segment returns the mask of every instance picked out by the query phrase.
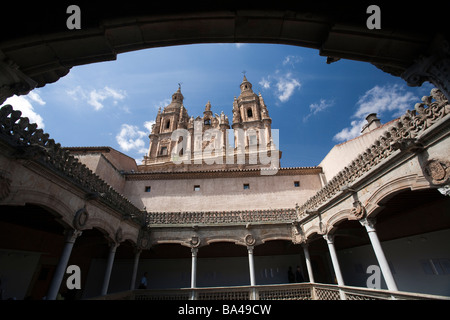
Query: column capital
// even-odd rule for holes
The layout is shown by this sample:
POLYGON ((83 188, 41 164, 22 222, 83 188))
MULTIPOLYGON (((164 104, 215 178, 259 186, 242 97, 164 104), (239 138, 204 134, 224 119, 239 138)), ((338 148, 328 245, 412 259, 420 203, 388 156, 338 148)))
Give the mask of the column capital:
POLYGON ((367 232, 373 232, 377 231, 375 229, 376 219, 374 218, 370 218, 370 219, 366 217, 366 218, 361 219, 359 220, 360 224, 366 228, 367 232))
POLYGON ((334 235, 330 234, 323 234, 323 238, 327 241, 328 244, 334 244, 334 235))
POLYGON ((80 236, 81 236, 82 232, 81 230, 73 229, 65 229, 64 231, 65 241, 70 243, 74 243, 76 239, 80 236))
POLYGON ((253 253, 254 246, 247 246, 247 249, 249 253, 253 253))
POLYGON ((198 248, 194 247, 192 247, 191 250, 192 256, 197 256, 198 250, 198 248))

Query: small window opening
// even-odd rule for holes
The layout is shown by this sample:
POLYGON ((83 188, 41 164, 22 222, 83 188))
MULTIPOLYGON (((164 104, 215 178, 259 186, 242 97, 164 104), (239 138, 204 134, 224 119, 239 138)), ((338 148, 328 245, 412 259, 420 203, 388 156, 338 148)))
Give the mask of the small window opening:
POLYGON ((252 109, 250 108, 248 109, 247 110, 247 116, 248 118, 252 118, 253 116, 252 109))
POLYGON ((164 156, 168 154, 167 149, 167 147, 163 146, 165 147, 161 147, 160 151, 160 155, 163 155, 164 156))
POLYGON ((300 186, 300 182, 298 181, 294 181, 294 187, 299 187, 300 186))
POLYGON ((250 188, 249 184, 243 184, 243 189, 245 190, 250 189, 250 188))
POLYGON ((211 120, 209 119, 205 119, 204 121, 204 125, 211 125, 211 120))
POLYGON ((170 121, 169 119, 166 123, 166 129, 169 129, 170 127, 170 121))
POLYGON ((194 185, 194 191, 200 191, 200 185, 194 185))
POLYGON ((257 137, 253 135, 251 136, 249 136, 249 145, 257 145, 257 137))
POLYGON ((151 192, 151 186, 146 186, 145 188, 145 192, 151 192))

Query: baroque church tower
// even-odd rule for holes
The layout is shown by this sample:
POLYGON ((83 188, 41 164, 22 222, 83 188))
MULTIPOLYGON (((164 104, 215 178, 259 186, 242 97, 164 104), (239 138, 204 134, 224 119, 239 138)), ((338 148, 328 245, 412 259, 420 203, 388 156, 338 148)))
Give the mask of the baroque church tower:
POLYGON ((258 168, 268 166, 267 157, 275 157, 277 161, 277 168, 280 154, 276 149, 272 139, 271 119, 261 94, 255 94, 252 89, 252 85, 244 75, 240 88, 241 93, 238 98, 234 98, 232 111, 233 115, 231 130, 233 134, 231 140, 229 135, 230 127, 229 119, 222 110, 220 115, 213 113, 210 100, 205 106, 203 117, 198 117, 189 116, 187 111, 183 104, 183 97, 180 86, 172 96, 172 101, 163 110, 159 109, 151 134, 149 150, 138 171, 180 171, 258 168))

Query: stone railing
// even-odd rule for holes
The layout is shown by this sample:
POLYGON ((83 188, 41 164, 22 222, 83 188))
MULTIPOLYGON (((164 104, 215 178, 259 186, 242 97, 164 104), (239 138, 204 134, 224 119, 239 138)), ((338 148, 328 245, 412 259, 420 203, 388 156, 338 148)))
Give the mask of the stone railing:
POLYGON ((14 157, 18 158, 31 159, 44 165, 65 178, 69 179, 87 192, 87 197, 96 198, 105 203, 122 214, 124 218, 128 218, 137 222, 141 225, 145 225, 145 214, 95 174, 88 168, 52 139, 49 139, 49 135, 42 130, 37 128, 37 124, 29 122, 29 118, 21 117, 21 112, 14 110, 11 105, 6 105, 0 109, 0 138, 15 148, 14 157))
POLYGON ((131 290, 93 298, 91 300, 198 300, 450 300, 450 297, 446 296, 396 291, 381 290, 358 287, 342 286, 314 283, 302 283, 300 284, 290 284, 270 285, 248 286, 226 287, 192 288, 153 290, 131 290))
POLYGON ((265 210, 249 210, 227 211, 195 212, 149 212, 147 219, 149 225, 180 225, 184 224, 191 225, 227 224, 240 223, 273 223, 277 222, 288 223, 298 220, 296 209, 267 209, 265 210))
POLYGON ((383 160, 389 157, 398 149, 405 150, 407 149, 412 150, 417 147, 414 140, 423 132, 445 116, 450 113, 450 106, 448 101, 439 89, 435 88, 431 90, 430 96, 424 96, 421 103, 417 103, 413 111, 409 110, 388 130, 383 133, 375 142, 335 176, 320 190, 312 197, 305 202, 299 209, 300 218, 308 217, 308 211, 315 212, 318 207, 340 191, 344 187, 348 185, 369 171, 383 160))

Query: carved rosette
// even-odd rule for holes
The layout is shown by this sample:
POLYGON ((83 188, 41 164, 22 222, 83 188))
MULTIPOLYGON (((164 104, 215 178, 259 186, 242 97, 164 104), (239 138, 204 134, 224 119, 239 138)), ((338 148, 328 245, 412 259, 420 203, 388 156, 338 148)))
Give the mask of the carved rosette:
POLYGON ((83 207, 77 211, 74 217, 73 222, 74 227, 78 230, 82 230, 85 226, 89 218, 89 215, 85 207, 83 207))
POLYGON ((433 159, 426 162, 424 166, 424 172, 429 181, 435 185, 442 185, 448 183, 450 180, 450 162, 445 160, 433 159))
POLYGON ((256 240, 252 234, 247 234, 244 239, 247 246, 251 246, 255 245, 256 241, 256 240))
POLYGON ((359 219, 363 218, 366 212, 365 208, 360 201, 357 201, 353 203, 353 207, 354 206, 351 210, 351 214, 357 219, 359 219))

